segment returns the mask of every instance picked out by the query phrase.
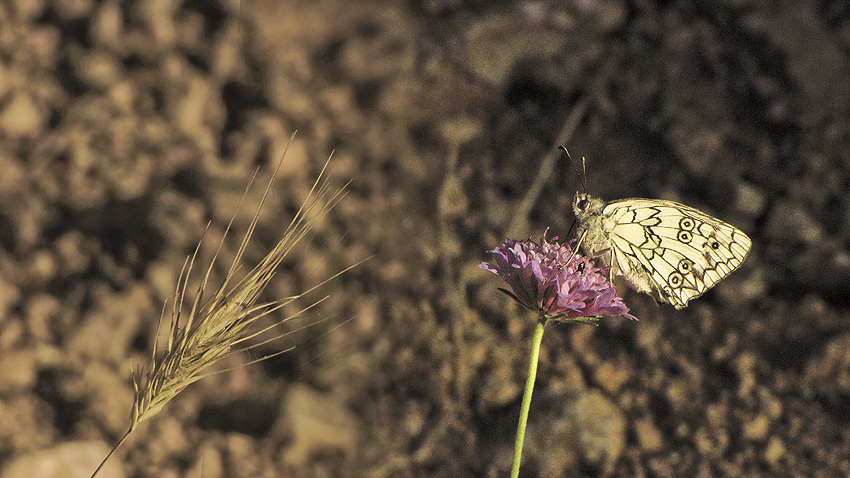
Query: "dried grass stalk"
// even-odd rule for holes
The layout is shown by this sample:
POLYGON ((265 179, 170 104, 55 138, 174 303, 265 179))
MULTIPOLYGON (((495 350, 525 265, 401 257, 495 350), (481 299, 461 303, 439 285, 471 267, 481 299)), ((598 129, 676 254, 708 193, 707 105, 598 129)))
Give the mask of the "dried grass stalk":
MULTIPOLYGON (((243 255, 256 227, 260 212, 267 199, 276 175, 285 157, 286 150, 274 172, 223 282, 205 303, 204 295, 212 269, 236 215, 232 216, 221 242, 197 289, 188 314, 183 314, 183 305, 187 295, 188 282, 203 239, 199 243, 192 256, 186 259, 180 274, 172 307, 168 341, 164 351, 159 353, 156 338, 153 348, 150 366, 138 367, 133 373, 135 396, 129 428, 91 476, 94 478, 109 458, 141 423, 157 414, 162 407, 190 384, 203 378, 225 370, 210 371, 209 367, 227 356, 252 349, 290 334, 295 331, 281 333, 256 343, 250 341, 320 303, 324 298, 314 302, 299 312, 263 328, 252 327, 257 320, 308 294, 356 265, 350 266, 300 294, 269 302, 257 303, 259 296, 274 275, 277 267, 301 239, 311 231, 317 221, 329 212, 345 195, 345 186, 338 189, 331 188, 325 174, 330 158, 325 164, 304 202, 276 245, 254 269, 232 286, 243 255)), ((249 362, 255 363, 283 353, 294 347, 285 349, 249 362)), ((256 176, 256 170, 239 204, 240 208, 256 176)), ((165 307, 157 329, 157 336, 165 314, 165 307)))

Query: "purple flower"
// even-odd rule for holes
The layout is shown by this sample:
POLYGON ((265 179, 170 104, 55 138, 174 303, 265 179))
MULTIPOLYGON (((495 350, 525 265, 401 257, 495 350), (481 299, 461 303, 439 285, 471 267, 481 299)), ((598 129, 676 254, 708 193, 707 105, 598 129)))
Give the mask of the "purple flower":
POLYGON ((545 231, 540 245, 530 240, 526 241, 507 240, 499 247, 489 252, 494 254, 493 264, 483 262, 479 267, 502 277, 514 292, 504 291, 523 306, 554 319, 565 320, 606 316, 623 316, 635 320, 611 283, 606 278, 607 270, 596 267, 591 260, 578 254, 573 255, 571 244, 557 243, 557 237, 547 240, 545 231))

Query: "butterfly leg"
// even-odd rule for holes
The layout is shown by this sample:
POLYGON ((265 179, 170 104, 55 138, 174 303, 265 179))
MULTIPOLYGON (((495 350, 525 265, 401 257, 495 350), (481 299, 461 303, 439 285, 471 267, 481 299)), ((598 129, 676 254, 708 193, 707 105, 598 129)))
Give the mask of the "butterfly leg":
POLYGON ((582 233, 573 249, 572 253, 566 262, 561 265, 558 272, 564 267, 571 262, 578 252, 586 236, 587 232, 585 229, 582 233))
MULTIPOLYGON (((602 251, 600 251, 603 255, 606 254, 608 255, 607 263, 609 263, 611 267, 608 270, 608 281, 613 283, 613 279, 617 268, 617 255, 613 253, 613 251, 609 248, 602 251)), ((602 261, 605 261, 604 256, 602 261)))
POLYGON ((577 250, 581 247, 586 256, 592 259, 600 258, 603 266, 611 266, 608 272, 608 277, 609 283, 613 278, 613 277, 617 272, 615 263, 616 255, 610 247, 598 250, 594 250, 590 247, 586 246, 582 247, 585 239, 588 233, 588 232, 585 228, 580 235, 575 248, 577 250))

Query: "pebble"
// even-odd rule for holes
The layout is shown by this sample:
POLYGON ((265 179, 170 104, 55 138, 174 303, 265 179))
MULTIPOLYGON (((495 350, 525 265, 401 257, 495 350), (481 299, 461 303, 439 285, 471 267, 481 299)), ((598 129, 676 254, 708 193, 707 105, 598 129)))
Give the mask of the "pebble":
POLYGON ((531 56, 543 56, 557 52, 563 47, 565 40, 563 32, 553 28, 546 28, 531 23, 519 25, 509 17, 492 17, 475 24, 467 33, 467 54, 468 66, 473 73, 480 78, 495 85, 504 85, 514 65, 519 59, 531 56))
POLYGON ((0 130, 8 136, 17 137, 27 137, 36 135, 42 128, 43 119, 34 101, 25 93, 17 93, 3 110, 0 114, 0 130))
POLYGON ((36 383, 36 356, 33 350, 29 349, 27 350, 6 350, 0 358, 0 394, 7 394, 11 392, 20 392, 32 389, 36 383))
MULTIPOLYGON (((104 443, 95 441, 81 441, 64 443, 51 448, 31 452, 12 457, 0 473, 0 478, 70 478, 89 477, 108 453, 110 448, 104 443)), ((98 478, 123 478, 125 475, 117 458, 112 457, 98 474, 98 478)))
POLYGON ((615 463, 625 448, 626 432, 626 418, 618 406, 598 390, 591 390, 580 395, 575 404, 576 424, 584 457, 590 462, 610 465, 615 463))
POLYGON ((296 464, 306 462, 312 453, 325 448, 336 448, 348 453, 353 453, 359 443, 358 427, 349 410, 331 395, 322 394, 305 385, 298 385, 293 387, 286 397, 283 411, 288 420, 288 425, 292 438, 292 444, 286 454, 286 461, 296 464))

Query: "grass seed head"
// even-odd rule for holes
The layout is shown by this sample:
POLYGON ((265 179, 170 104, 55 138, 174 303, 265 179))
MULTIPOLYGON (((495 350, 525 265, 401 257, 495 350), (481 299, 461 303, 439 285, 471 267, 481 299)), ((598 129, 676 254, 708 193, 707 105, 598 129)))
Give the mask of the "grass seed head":
MULTIPOLYGON (((255 230, 261 210, 271 190, 274 178, 283 160, 283 156, 266 188, 222 284, 208 296, 207 289, 211 272, 224 243, 223 237, 194 294, 191 305, 184 314, 184 303, 188 298, 188 285, 203 239, 199 243, 191 257, 184 262, 172 303, 167 343, 161 352, 155 338, 150 364, 136 369, 133 373, 135 396, 131 412, 131 422, 128 430, 94 473, 93 478, 111 455, 141 423, 159 413, 162 407, 189 385, 205 377, 222 371, 210 370, 211 366, 230 355, 252 349, 285 336, 293 332, 279 332, 254 344, 254 339, 314 307, 325 298, 314 301, 298 312, 270 325, 259 327, 257 320, 305 296, 356 265, 351 266, 296 295, 268 302, 258 302, 261 293, 274 275, 276 269, 292 250, 345 195, 345 186, 336 190, 329 185, 326 173, 330 157, 314 183, 307 197, 277 243, 258 265, 240 279, 236 277, 242 257, 255 230)), ((290 347, 249 362, 254 363, 288 351, 290 347)), ((256 171, 240 201, 240 207, 256 177, 256 171)), ((225 238, 233 224, 235 212, 225 231, 225 238)), ((156 334, 165 318, 165 305, 156 334)))

